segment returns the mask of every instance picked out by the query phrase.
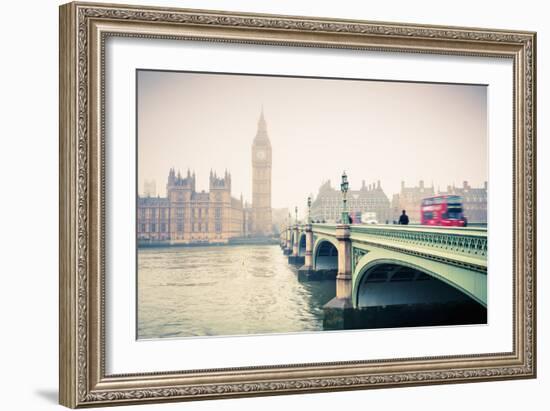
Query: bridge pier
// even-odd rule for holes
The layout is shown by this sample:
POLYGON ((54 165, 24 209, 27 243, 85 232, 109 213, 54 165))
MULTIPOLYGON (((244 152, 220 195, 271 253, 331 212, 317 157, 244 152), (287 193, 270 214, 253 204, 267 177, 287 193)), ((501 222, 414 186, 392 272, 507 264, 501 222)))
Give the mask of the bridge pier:
POLYGON ((350 231, 350 226, 346 224, 341 224, 336 227, 336 238, 338 242, 338 272, 336 278, 336 296, 323 307, 324 315, 323 328, 326 330, 348 329, 353 319, 352 288, 352 273, 351 271, 352 263, 350 231))
POLYGON ((290 227, 287 227, 286 230, 285 246, 283 251, 284 255, 289 255, 292 253, 291 238, 291 231, 290 227))
POLYGON ((299 255, 300 241, 300 231, 299 226, 297 223, 294 227, 294 237, 293 235, 294 240, 292 246, 292 253, 293 254, 288 257, 288 263, 291 264, 296 265, 300 265, 304 263, 304 257, 299 255))
MULTIPOLYGON (((412 323, 406 317, 406 310, 416 309, 414 316, 419 318, 419 324, 424 324, 428 315, 439 314, 444 309, 434 306, 435 303, 446 304, 442 319, 443 323, 485 323, 487 294, 487 231, 479 228, 459 230, 439 227, 408 227, 381 225, 314 224, 296 225, 287 227, 285 254, 290 251, 289 263, 304 265, 298 270, 298 280, 303 281, 335 279, 336 296, 324 306, 324 329, 329 330, 386 327, 412 323), (371 293, 375 291, 378 297, 383 291, 389 299, 399 290, 382 290, 379 284, 384 270, 372 273, 373 278, 367 282, 372 268, 387 264, 399 265, 411 269, 415 268, 429 276, 449 284, 476 302, 480 307, 469 301, 459 306, 452 301, 426 303, 424 294, 417 296, 423 299, 415 308, 409 303, 397 304, 392 300, 391 306, 378 300, 377 305, 359 303, 361 287, 368 287, 371 293), (450 320, 448 312, 455 313, 458 320, 450 320), (447 306, 451 303, 456 305, 451 311, 447 306), (300 234, 305 234, 305 242, 300 239, 300 234)), ((399 282, 402 291, 403 282, 409 281, 410 273, 401 269, 386 275, 386 282, 399 282)), ((423 292, 428 292, 424 286, 423 292)))
POLYGON ((298 271, 298 278, 300 281, 317 280, 323 279, 323 272, 319 272, 313 269, 313 233, 311 224, 307 224, 305 227, 306 245, 306 249, 305 253, 304 264, 298 271))

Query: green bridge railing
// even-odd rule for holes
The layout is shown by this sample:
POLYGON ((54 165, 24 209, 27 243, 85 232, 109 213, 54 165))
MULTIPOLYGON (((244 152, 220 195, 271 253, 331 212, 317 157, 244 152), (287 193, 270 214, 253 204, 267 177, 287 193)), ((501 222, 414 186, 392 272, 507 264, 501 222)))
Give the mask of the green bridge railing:
MULTIPOLYGON (((372 225, 350 225, 351 241, 383 241, 401 245, 427 247, 443 251, 461 254, 476 258, 486 259, 488 254, 487 230, 485 227, 465 228, 457 228, 422 226, 372 225)), ((313 233, 334 236, 336 231, 336 224, 312 224, 313 233)))

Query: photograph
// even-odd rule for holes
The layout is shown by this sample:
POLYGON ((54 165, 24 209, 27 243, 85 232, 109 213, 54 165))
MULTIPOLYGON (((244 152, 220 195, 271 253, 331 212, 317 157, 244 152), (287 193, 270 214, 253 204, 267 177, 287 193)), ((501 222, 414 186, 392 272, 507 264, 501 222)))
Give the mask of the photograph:
POLYGON ((135 70, 136 94, 136 334, 137 340, 316 332, 393 328, 480 325, 487 324, 488 162, 487 85, 270 75, 140 69, 135 70))
MULTIPOLYGON (((207 400, 287 395, 365 390, 386 405, 399 387, 417 403, 418 386, 436 396, 435 385, 442 385, 438 410, 449 404, 449 390, 462 390, 465 383, 536 379, 537 371, 537 225, 537 155, 537 64, 538 19, 521 20, 521 9, 488 23, 467 7, 446 17, 438 6, 419 14, 394 5, 382 14, 368 7, 318 9, 240 5, 223 11, 171 2, 161 6, 102 4, 83 1, 60 5, 56 29, 59 70, 59 105, 44 104, 59 110, 58 120, 48 112, 47 120, 59 126, 59 148, 52 156, 35 149, 38 156, 58 160, 59 190, 46 190, 59 196, 59 293, 39 287, 40 295, 55 296, 59 316, 49 330, 59 330, 58 347, 59 404, 73 408, 207 400)), ((16 121, 35 127, 42 143, 44 122, 16 121)), ((532 395, 509 390, 518 406, 532 395)), ((480 396, 460 396, 472 400, 460 408, 472 408, 480 396)), ((42 85, 54 89, 57 82, 49 80, 42 85)), ((310 396, 296 395, 291 403, 310 396)), ((483 16, 493 16, 487 5, 483 16)), ((37 167, 25 166, 32 175, 37 167)))

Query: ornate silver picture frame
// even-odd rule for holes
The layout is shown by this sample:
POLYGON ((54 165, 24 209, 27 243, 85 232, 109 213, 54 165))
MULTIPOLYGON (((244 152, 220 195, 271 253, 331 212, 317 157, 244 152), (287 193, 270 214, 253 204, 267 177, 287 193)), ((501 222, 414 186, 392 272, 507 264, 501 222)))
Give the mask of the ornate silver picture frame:
MULTIPOLYGON (((83 3, 70 3, 60 7, 60 306, 60 404, 71 408, 151 402, 176 401, 267 395, 529 378, 536 378, 536 36, 531 32, 373 22, 225 12, 83 3), (116 38, 213 44, 296 48, 297 53, 310 48, 398 54, 420 57, 444 56, 507 60, 513 64, 509 84, 513 101, 509 119, 512 157, 510 186, 511 232, 512 278, 510 350, 471 354, 415 355, 399 358, 351 358, 339 361, 297 361, 290 363, 275 363, 266 356, 259 365, 242 364, 225 367, 193 367, 163 371, 154 369, 131 373, 110 373, 107 368, 109 317, 106 313, 106 296, 109 292, 106 213, 111 205, 107 199, 109 145, 106 141, 106 101, 110 92, 105 74, 107 59, 114 57, 106 51, 106 42, 116 38)), ((284 249, 293 231, 309 233, 312 227, 307 225, 289 227, 289 237, 281 237, 284 249)), ((334 236, 344 235, 346 228, 336 227, 334 236)))

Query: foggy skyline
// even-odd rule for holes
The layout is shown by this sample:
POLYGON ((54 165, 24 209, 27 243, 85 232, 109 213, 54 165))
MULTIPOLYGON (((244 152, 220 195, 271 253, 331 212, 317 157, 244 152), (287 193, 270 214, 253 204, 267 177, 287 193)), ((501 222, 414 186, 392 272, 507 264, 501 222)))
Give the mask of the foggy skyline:
POLYGON ((252 76, 149 71, 138 71, 138 194, 143 192, 145 180, 155 180, 158 195, 164 196, 168 170, 173 167, 185 176, 188 168, 196 173, 197 191, 208 190, 210 169, 222 176, 226 170, 232 174, 232 196, 250 202, 252 182, 251 149, 262 105, 273 152, 272 179, 272 207, 293 209, 296 204, 303 213, 309 193, 316 197, 319 187, 329 179, 333 187, 338 190, 343 169, 348 175, 351 190, 359 190, 364 179, 367 185, 380 180, 384 191, 389 199, 400 190, 402 180, 409 186, 417 185, 420 179, 427 185, 445 191, 448 184, 460 186, 465 179, 474 187, 480 187, 487 179, 487 130, 486 87, 479 85, 460 85, 252 76))

